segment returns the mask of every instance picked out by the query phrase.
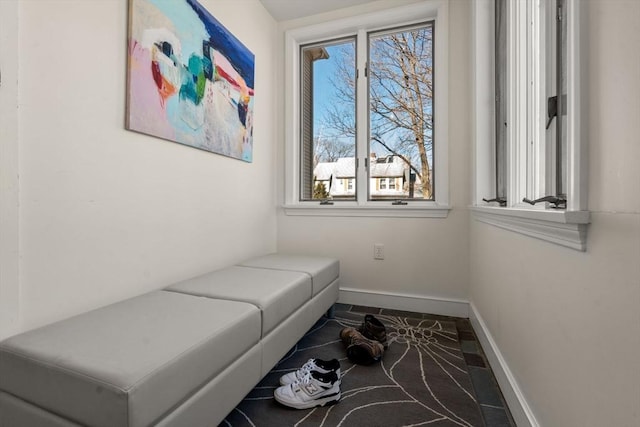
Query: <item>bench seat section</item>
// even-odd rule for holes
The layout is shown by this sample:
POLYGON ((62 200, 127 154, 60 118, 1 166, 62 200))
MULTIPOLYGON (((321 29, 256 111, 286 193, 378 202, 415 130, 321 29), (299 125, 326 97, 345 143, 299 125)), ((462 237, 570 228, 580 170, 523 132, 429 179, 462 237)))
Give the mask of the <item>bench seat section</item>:
POLYGON ((238 264, 240 266, 275 270, 300 272, 309 275, 312 285, 312 295, 315 296, 332 283, 339 277, 339 262, 336 258, 314 256, 279 254, 276 253, 254 258, 238 264))
POLYGON ((175 284, 165 289, 169 291, 204 297, 246 302, 254 305, 262 311, 262 326, 261 337, 265 337, 278 325, 290 316, 299 308, 311 299, 312 288, 311 279, 308 275, 298 272, 262 269, 234 266, 216 271, 175 284))
MULTIPOLYGON (((236 360, 238 356, 252 349, 260 342, 261 313, 254 305, 235 301, 200 298, 173 292, 155 291, 21 334, 3 341, 0 346, 0 375, 3 391, 80 424, 95 426, 147 426, 162 418, 180 402, 185 400, 236 360)), ((261 378, 257 370, 255 383, 261 378)))

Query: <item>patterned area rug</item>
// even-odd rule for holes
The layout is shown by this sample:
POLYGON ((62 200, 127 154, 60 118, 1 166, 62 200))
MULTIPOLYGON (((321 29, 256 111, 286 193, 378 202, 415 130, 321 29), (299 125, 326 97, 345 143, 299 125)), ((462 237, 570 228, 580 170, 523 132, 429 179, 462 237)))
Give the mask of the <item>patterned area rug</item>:
POLYGON ((368 366, 356 365, 349 361, 339 335, 340 330, 345 326, 359 327, 365 314, 338 310, 334 319, 321 318, 307 334, 227 417, 220 425, 237 427, 252 426, 262 427, 305 426, 368 426, 484 426, 459 343, 455 322, 384 315, 375 316, 384 323, 390 342, 381 362, 368 366), (332 405, 304 410, 292 409, 278 404, 273 398, 273 391, 277 387, 280 376, 301 366, 310 358, 339 359, 343 374, 340 401, 332 405))

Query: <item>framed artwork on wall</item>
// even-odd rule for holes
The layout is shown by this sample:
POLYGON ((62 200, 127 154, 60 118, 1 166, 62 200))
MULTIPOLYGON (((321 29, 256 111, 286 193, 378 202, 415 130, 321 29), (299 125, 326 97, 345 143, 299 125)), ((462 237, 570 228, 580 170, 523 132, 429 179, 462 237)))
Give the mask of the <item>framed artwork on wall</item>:
POLYGON ((126 128, 131 130, 248 162, 252 162, 253 140, 254 77, 255 56, 196 0, 129 0, 129 23, 127 107, 126 128))

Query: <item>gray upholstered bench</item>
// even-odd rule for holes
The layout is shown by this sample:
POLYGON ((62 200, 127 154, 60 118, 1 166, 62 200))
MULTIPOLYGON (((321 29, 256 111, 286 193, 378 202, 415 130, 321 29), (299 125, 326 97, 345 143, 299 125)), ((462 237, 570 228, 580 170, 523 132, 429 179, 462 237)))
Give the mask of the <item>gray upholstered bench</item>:
POLYGON ((167 288, 117 303, 12 337, 0 343, 0 426, 149 426, 216 426, 338 298, 339 266, 337 260, 326 258, 270 255, 178 283, 167 288))
POLYGON ((243 367, 253 372, 246 381, 253 382, 260 379, 260 311, 253 305, 232 301, 198 298, 166 291, 156 291, 99 309, 11 338, 3 343, 0 361, 3 425, 35 425, 34 420, 55 419, 55 413, 83 425, 110 426, 140 426, 151 425, 221 372, 241 355, 251 352, 255 367, 250 363, 243 367), (4 418, 12 413, 7 405, 17 404, 11 396, 32 404, 22 423, 20 419, 4 418))

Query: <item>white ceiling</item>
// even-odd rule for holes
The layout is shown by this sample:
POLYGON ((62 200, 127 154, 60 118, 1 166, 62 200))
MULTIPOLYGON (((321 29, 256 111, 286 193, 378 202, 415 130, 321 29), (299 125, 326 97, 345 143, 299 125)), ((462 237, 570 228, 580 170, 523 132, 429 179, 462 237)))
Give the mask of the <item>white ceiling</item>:
POLYGON ((375 0, 260 0, 269 13, 278 21, 282 21, 299 18, 316 14, 367 3, 375 0))

